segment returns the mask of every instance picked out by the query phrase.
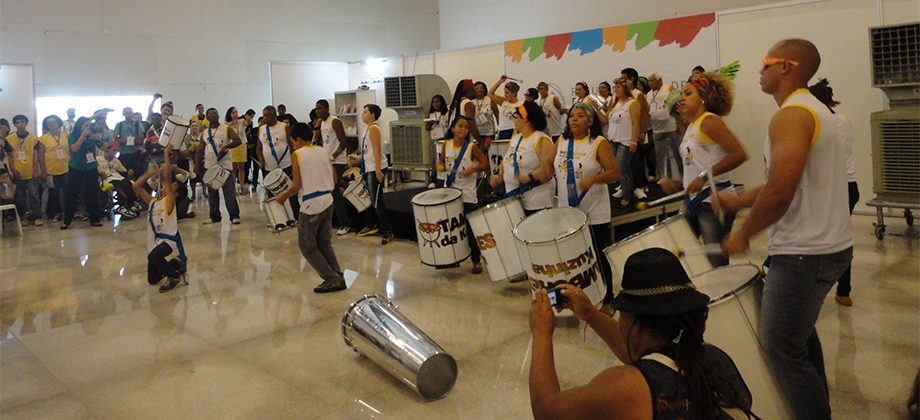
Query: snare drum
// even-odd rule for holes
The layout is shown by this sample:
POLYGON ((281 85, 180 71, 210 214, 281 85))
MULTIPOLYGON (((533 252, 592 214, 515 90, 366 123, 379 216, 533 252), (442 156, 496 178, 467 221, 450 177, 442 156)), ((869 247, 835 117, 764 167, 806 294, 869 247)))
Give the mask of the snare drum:
POLYGON ((219 166, 213 166, 205 172, 202 181, 206 184, 212 189, 217 190, 221 189, 229 177, 229 172, 225 169, 219 166))
POLYGON ((471 255, 467 237, 466 221, 463 212, 462 194, 459 189, 451 188, 438 188, 422 192, 413 197, 412 201, 417 230, 420 259, 423 264, 436 267, 443 266, 449 266, 463 261, 471 255))
POLYGON ((481 251, 484 263, 493 282, 515 279, 526 276, 524 265, 521 260, 513 233, 514 228, 526 217, 518 197, 509 197, 476 210, 467 215, 467 219, 476 237, 478 245, 481 251))
POLYGON ((190 125, 189 121, 175 115, 170 115, 166 120, 158 140, 158 144, 164 148, 168 145, 172 145, 174 150, 178 150, 181 146, 190 125))
POLYGON ((263 203, 263 210, 266 215, 267 221, 272 233, 276 234, 285 230, 290 229, 296 226, 296 219, 290 205, 290 200, 285 200, 283 204, 277 202, 276 198, 267 198, 263 203))
POLYGON ((287 191, 293 184, 290 178, 285 174, 280 167, 269 172, 265 177, 263 182, 266 188, 272 195, 277 196, 281 195, 287 191))
POLYGON ((369 208, 371 203, 371 199, 368 192, 365 183, 359 179, 352 182, 342 195, 357 209, 358 213, 363 212, 369 208))
POLYGON ((732 357, 739 371, 746 380, 753 399, 752 411, 763 418, 794 418, 768 365, 758 339, 760 321, 761 301, 763 286, 763 272, 756 266, 748 264, 720 267, 692 278, 699 291, 710 296, 709 311, 704 340, 720 348, 732 357))
MULTIPOLYGON (((669 218, 663 221, 606 248, 604 252, 611 265, 613 292, 618 294, 623 274, 623 268, 628 257, 641 250, 658 247, 677 253, 681 250, 700 248, 702 244, 692 230, 684 215, 680 214, 669 218)), ((713 269, 712 265, 704 253, 688 255, 679 255, 680 261, 690 278, 713 269)))
POLYGON ((533 289, 554 287, 562 283, 568 283, 582 288, 594 306, 600 306, 606 291, 606 286, 601 276, 600 266, 592 244, 587 214, 578 208, 554 208, 541 211, 525 219, 516 226, 513 233, 524 257, 525 268, 533 289))

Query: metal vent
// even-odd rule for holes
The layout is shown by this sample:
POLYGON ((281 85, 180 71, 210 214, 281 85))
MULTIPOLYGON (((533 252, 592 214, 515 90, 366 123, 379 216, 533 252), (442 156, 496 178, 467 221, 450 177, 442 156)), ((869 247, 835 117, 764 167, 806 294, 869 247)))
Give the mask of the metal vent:
POLYGON ((880 136, 880 148, 882 164, 881 172, 883 188, 886 192, 893 193, 920 194, 920 120, 892 120, 879 122, 880 136))
POLYGON ((914 85, 920 83, 920 23, 914 23, 905 25, 871 28, 871 36, 873 84, 876 87, 904 85, 914 85))
POLYGON ((428 159, 427 137, 423 132, 423 125, 391 125, 391 154, 393 166, 399 168, 424 168, 431 164, 428 159))
POLYGON ((386 102, 387 108, 398 108, 419 107, 418 99, 416 78, 413 76, 402 76, 400 77, 389 77, 384 79, 386 102))

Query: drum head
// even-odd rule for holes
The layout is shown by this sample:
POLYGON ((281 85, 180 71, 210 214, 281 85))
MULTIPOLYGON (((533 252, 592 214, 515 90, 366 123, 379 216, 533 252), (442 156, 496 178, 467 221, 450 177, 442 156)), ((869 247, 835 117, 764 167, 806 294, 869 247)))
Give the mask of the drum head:
POLYGON ((586 213, 579 209, 566 207, 549 209, 541 211, 528 217, 519 223, 513 232, 516 239, 525 243, 544 243, 558 241, 577 232, 587 224, 588 218, 586 213))
POLYGON ((347 195, 360 188, 363 187, 363 181, 359 181, 355 180, 357 181, 352 181, 346 189, 345 194, 346 195, 347 195))
POLYGON ((190 125, 189 121, 181 117, 175 115, 171 115, 166 119, 169 121, 178 126, 187 127, 191 126, 190 125))
POLYGON ((752 281, 760 278, 763 274, 759 267, 749 264, 740 264, 716 268, 693 278, 692 281, 699 291, 706 294, 710 297, 710 304, 714 303, 730 295, 734 292, 739 292, 747 287, 752 281))
POLYGON ((438 188, 422 192, 413 197, 412 202, 413 205, 426 206, 439 205, 448 203, 461 198, 462 194, 461 190, 453 188, 438 188))
POLYGON ((278 168, 269 172, 265 177, 264 182, 265 186, 274 186, 280 182, 285 175, 282 169, 278 168))
POLYGON ((207 170, 204 175, 202 179, 205 183, 209 183, 208 182, 217 178, 220 172, 220 168, 216 166, 207 170))

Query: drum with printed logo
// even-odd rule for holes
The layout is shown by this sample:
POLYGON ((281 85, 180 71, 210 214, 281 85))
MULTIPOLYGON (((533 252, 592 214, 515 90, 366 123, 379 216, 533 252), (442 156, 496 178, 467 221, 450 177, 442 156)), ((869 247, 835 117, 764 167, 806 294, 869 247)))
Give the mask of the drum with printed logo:
POLYGON ((526 217, 518 197, 510 197, 505 199, 489 204, 470 213, 467 218, 475 236, 482 255, 484 264, 493 282, 526 278, 526 273, 513 233, 514 228, 526 217))
POLYGON ((371 204, 371 200, 365 183, 359 179, 355 181, 352 181, 343 194, 344 197, 357 209, 358 213, 363 212, 369 208, 371 204))
POLYGON ((268 191, 269 191, 275 196, 283 195, 293 184, 290 178, 285 174, 280 167, 269 172, 264 178, 263 183, 268 191))
MULTIPOLYGON (((530 216, 518 224, 513 233, 524 260, 525 268, 533 289, 550 288, 563 283, 571 284, 583 289, 593 305, 600 306, 606 291, 606 286, 602 278, 598 259, 602 256, 595 255, 588 223, 588 215, 580 209, 564 207, 544 210, 530 216)), ((571 315, 570 311, 565 311, 563 315, 571 315)))
POLYGON ((414 216, 416 221, 420 258, 422 263, 429 266, 439 267, 453 265, 463 261, 471 255, 467 237, 466 220, 463 213, 462 193, 459 189, 451 188, 438 188, 421 192, 412 198, 414 216))
POLYGON ((269 227, 274 235, 297 226, 297 221, 294 213, 291 208, 290 201, 286 199, 283 204, 278 202, 274 196, 263 201, 263 210, 266 216, 269 227))
POLYGON ((217 190, 221 189, 229 177, 229 172, 225 169, 219 166, 213 166, 205 172, 202 181, 206 184, 212 189, 217 190))
POLYGON ((166 120, 158 139, 158 145, 165 147, 171 144, 174 150, 179 150, 190 126, 190 121, 175 115, 170 115, 166 120))

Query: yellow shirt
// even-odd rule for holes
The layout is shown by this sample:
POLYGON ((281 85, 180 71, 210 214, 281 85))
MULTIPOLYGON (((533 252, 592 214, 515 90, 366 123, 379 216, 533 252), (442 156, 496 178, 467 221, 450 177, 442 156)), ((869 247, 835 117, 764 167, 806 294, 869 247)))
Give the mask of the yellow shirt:
POLYGON ((21 179, 26 180, 32 179, 34 156, 34 150, 39 138, 30 132, 25 140, 21 140, 16 132, 12 132, 6 139, 13 150, 12 155, 14 163, 14 167, 19 173, 21 179))
POLYGON ((51 133, 47 133, 37 140, 45 146, 44 164, 49 175, 60 175, 67 173, 69 166, 70 152, 68 142, 68 133, 62 131, 56 139, 51 133))

